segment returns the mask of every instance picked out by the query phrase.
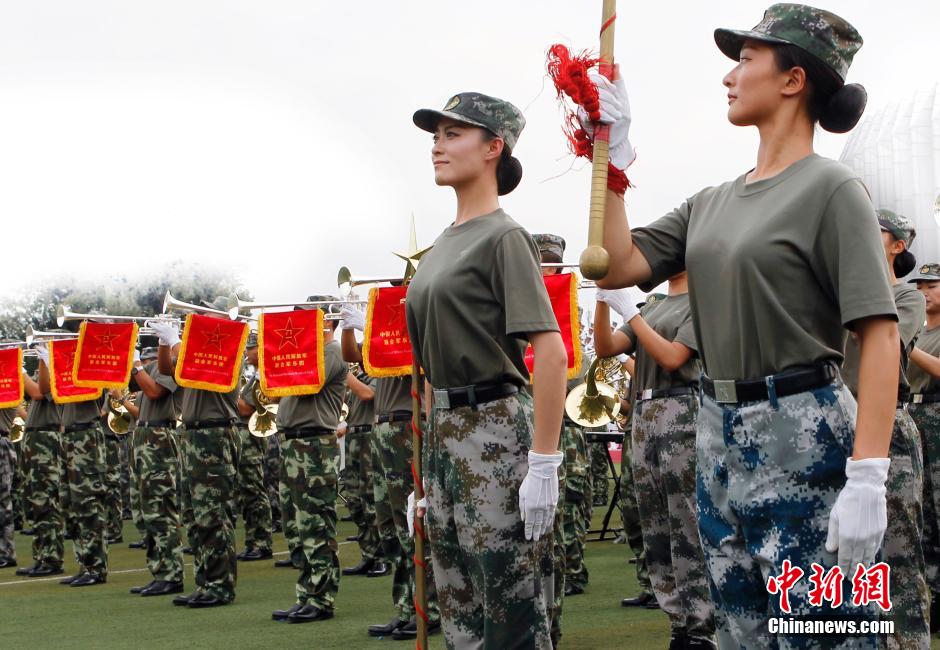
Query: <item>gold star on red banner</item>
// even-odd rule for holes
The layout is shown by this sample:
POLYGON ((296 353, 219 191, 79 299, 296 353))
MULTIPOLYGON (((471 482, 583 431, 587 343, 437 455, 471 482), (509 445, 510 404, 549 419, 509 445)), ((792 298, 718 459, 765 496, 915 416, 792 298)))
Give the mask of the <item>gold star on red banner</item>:
POLYGON ((107 348, 110 351, 114 352, 113 342, 121 336, 113 333, 108 328, 105 333, 101 335, 94 335, 94 337, 97 341, 99 345, 99 349, 107 348))
POLYGON ((295 349, 299 349, 299 344, 296 338, 306 329, 303 327, 299 327, 295 328, 292 324, 292 319, 288 317, 285 327, 281 329, 276 329, 273 331, 281 337, 281 341, 278 347, 279 350, 283 348, 288 344, 292 345, 295 349))
POLYGON ((208 347, 213 346, 220 352, 222 352, 222 344, 223 340, 229 337, 229 334, 221 332, 221 325, 217 325, 214 332, 203 332, 202 334, 206 337, 205 346, 208 347))

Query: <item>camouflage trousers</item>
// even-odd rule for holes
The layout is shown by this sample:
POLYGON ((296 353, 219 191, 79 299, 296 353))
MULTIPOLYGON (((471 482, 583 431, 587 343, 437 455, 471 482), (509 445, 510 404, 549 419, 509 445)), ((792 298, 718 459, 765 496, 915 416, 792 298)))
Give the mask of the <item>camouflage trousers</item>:
MULTIPOLYGON (((551 533, 552 541, 551 545, 552 563, 553 589, 549 609, 550 637, 553 648, 558 648, 562 634, 561 629, 566 574, 565 515, 565 488, 567 477, 568 466, 566 454, 564 462, 557 469, 559 495, 551 533)), ((563 426, 559 438, 559 451, 564 454, 567 445, 568 427, 563 426)))
POLYGON ((376 425, 372 429, 371 450, 373 469, 373 493, 375 508, 375 524, 383 559, 394 571, 392 583, 392 600, 401 621, 407 620, 413 610, 413 604, 410 599, 410 583, 408 575, 408 565, 397 534, 393 512, 384 471, 382 445, 385 439, 380 439, 376 434, 376 425))
POLYGON ((528 470, 527 454, 531 445, 533 430, 533 408, 530 396, 520 393, 473 407, 433 410, 433 430, 429 436, 426 472, 428 491, 427 529, 429 533, 444 636, 447 648, 550 648, 549 615, 553 592, 551 535, 544 535, 540 540, 526 541, 518 506, 518 490, 528 470))
POLYGON ((630 435, 625 435, 621 449, 620 486, 621 513, 627 545, 636 558, 635 569, 637 581, 642 591, 652 593, 652 587, 648 569, 643 541, 643 534, 632 467, 632 443, 630 435))
POLYGON ((97 422, 92 428, 62 434, 61 443, 67 478, 69 513, 72 518, 72 529, 75 558, 82 571, 95 575, 106 576, 108 571, 107 528, 107 500, 108 496, 105 435, 97 422))
POLYGON ((890 566, 890 588, 892 607, 890 611, 881 613, 881 619, 895 621, 893 635, 879 637, 879 647, 910 649, 930 647, 929 621, 930 599, 927 583, 922 545, 923 533, 922 501, 923 497, 923 466, 920 436, 915 424, 906 409, 897 409, 889 454, 891 459, 886 488, 888 526, 883 541, 882 560, 890 566))
MULTIPOLYGON (((856 402, 840 379, 829 385, 772 401, 720 404, 704 396, 697 427, 697 504, 700 536, 706 558, 720 648, 875 648, 875 637, 770 635, 767 619, 786 615, 781 610, 779 595, 770 595, 766 587, 769 576, 781 576, 785 559, 808 574, 814 561, 827 569, 836 564, 836 554, 824 550, 830 512, 845 483, 845 464, 853 448, 856 414, 856 402)), ((840 608, 814 607, 808 601, 809 579, 800 580, 789 590, 790 616, 818 619, 878 620, 874 605, 861 609, 850 606, 851 576, 845 576, 842 586, 846 599, 840 608)))
POLYGON ((609 475, 607 442, 596 442, 588 445, 588 455, 590 463, 590 473, 592 484, 592 488, 593 497, 592 506, 607 505, 609 498, 609 475))
POLYGON ((15 528, 18 530, 31 527, 31 519, 27 502, 29 488, 26 479, 24 445, 22 440, 18 443, 13 443, 14 448, 17 458, 14 476, 13 503, 15 528))
POLYGON ((178 488, 177 477, 180 459, 177 439, 172 429, 168 427, 138 428, 134 433, 135 448, 133 452, 134 466, 133 474, 137 479, 136 493, 140 499, 133 509, 139 511, 144 530, 143 539, 146 545, 147 565, 155 580, 178 582, 183 580, 182 545, 179 526, 178 488))
POLYGON ((264 483, 264 458, 266 446, 266 439, 251 435, 247 428, 236 427, 240 446, 237 487, 237 501, 244 519, 245 531, 245 549, 271 550, 272 545, 272 515, 266 487, 264 483))
MULTIPOLYGON (((407 521, 407 498, 414 489, 414 481, 411 470, 413 455, 412 430, 410 421, 390 423, 376 423, 373 428, 373 440, 379 450, 380 468, 378 472, 382 474, 385 494, 389 504, 400 554, 394 578, 397 584, 395 590, 400 620, 406 620, 415 614, 414 600, 416 591, 415 580, 415 550, 414 539, 409 532, 407 521)), ((434 580, 433 568, 429 565, 426 570, 425 592, 427 605, 426 613, 431 621, 440 619, 434 580)))
POLYGON ((193 514, 193 528, 195 580, 198 589, 226 602, 234 601, 237 576, 233 503, 236 489, 236 475, 239 459, 239 448, 237 434, 234 428, 229 426, 187 430, 185 448, 187 461, 185 471, 189 474, 188 491, 193 514))
POLYGON ((282 520, 279 491, 279 482, 281 458, 281 448, 279 435, 272 435, 267 438, 264 461, 264 482, 272 517, 272 527, 275 532, 282 530, 282 520))
POLYGON ((0 439, 0 559, 9 560, 15 560, 14 529, 13 484, 17 459, 13 444, 7 434, 1 434, 0 439))
POLYGON ((565 472, 564 497, 561 507, 563 514, 563 541, 565 549, 565 584, 570 583, 582 588, 586 587, 589 576, 584 560, 585 544, 590 522, 587 518, 592 497, 592 486, 590 482, 586 443, 583 428, 576 426, 564 426, 562 434, 565 472))
POLYGON ((132 428, 131 432, 127 435, 121 437, 121 443, 119 447, 120 469, 121 497, 121 514, 122 520, 127 519, 132 519, 132 512, 130 499, 131 465, 131 451, 132 441, 135 429, 132 428))
POLYGON ((923 511, 924 525, 923 546, 928 586, 931 592, 940 593, 940 402, 929 404, 909 404, 908 411, 915 423, 921 438, 923 465, 923 511))
POLYGON ((696 424, 699 408, 698 397, 689 395, 654 399, 638 402, 634 412, 632 432, 632 461, 646 562, 652 587, 661 608, 669 617, 673 630, 682 631, 693 637, 712 637, 715 627, 704 556, 699 539, 695 495, 695 456, 696 424))
POLYGON ((118 436, 106 430, 104 434, 105 446, 105 483, 106 533, 109 540, 115 540, 121 537, 123 524, 122 511, 123 507, 121 477, 121 453, 120 449, 126 436, 118 436))
POLYGON ((63 536, 64 520, 60 499, 61 465, 61 437, 57 431, 37 431, 28 431, 22 443, 24 459, 25 481, 28 486, 26 505, 33 528, 32 551, 34 562, 58 567, 62 566, 64 555, 64 540, 63 536))
POLYGON ((178 506, 180 513, 180 520, 183 531, 185 546, 195 550, 196 544, 194 514, 190 489, 191 477, 191 470, 189 466, 189 436, 184 427, 178 427, 173 434, 176 438, 180 454, 180 469, 178 475, 178 506))
POLYGON ((339 459, 335 434, 286 440, 282 448, 282 480, 286 487, 295 527, 301 544, 290 549, 292 564, 300 570, 295 590, 297 602, 309 604, 327 611, 333 611, 340 578, 340 566, 337 552, 336 529, 337 521, 336 508, 339 459))
POLYGON ((346 480, 345 480, 349 497, 348 507, 358 530, 359 545, 363 560, 375 560, 380 558, 382 554, 381 543, 375 521, 376 517, 373 484, 373 469, 371 448, 372 432, 371 429, 360 432, 346 434, 347 454, 346 480))
MULTIPOLYGON (((146 535, 141 507, 139 488, 140 477, 137 467, 136 451, 140 444, 142 429, 137 427, 128 437, 130 438, 128 450, 128 471, 130 483, 129 488, 130 507, 131 517, 138 532, 140 539, 144 539, 146 535)), ((179 485, 179 460, 176 465, 177 473, 175 477, 177 481, 176 485, 179 485)), ((177 501, 176 508, 178 513, 179 507, 179 496, 177 492, 176 497, 177 501)), ((174 440, 178 447, 178 438, 174 435, 174 440)))

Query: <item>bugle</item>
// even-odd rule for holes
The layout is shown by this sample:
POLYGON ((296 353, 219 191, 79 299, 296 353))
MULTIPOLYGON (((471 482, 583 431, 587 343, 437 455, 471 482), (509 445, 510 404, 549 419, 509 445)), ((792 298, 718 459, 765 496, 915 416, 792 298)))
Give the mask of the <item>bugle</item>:
MULTIPOLYGON (((271 308, 313 306, 317 307, 324 306, 350 304, 367 304, 368 301, 360 300, 340 300, 267 303, 242 301, 237 295, 229 296, 228 303, 228 315, 232 320, 236 320, 241 310, 262 310, 271 308)), ((340 316, 337 314, 326 314, 326 320, 336 320, 340 316)))
POLYGON ((77 333, 65 332, 52 332, 36 330, 31 325, 27 325, 25 337, 26 345, 30 347, 36 343, 46 342, 58 340, 76 339, 79 335, 77 333))
MULTIPOLYGON (((163 315, 168 315, 174 313, 193 313, 218 316, 229 318, 229 313, 225 311, 203 306, 197 305, 176 299, 169 290, 166 293, 163 306, 163 315)), ((238 315, 234 320, 258 320, 250 316, 238 315)))
POLYGON ((57 308, 57 313, 56 320, 58 327, 63 327, 64 323, 68 321, 78 320, 99 321, 114 321, 119 322, 134 321, 143 322, 145 326, 152 321, 157 321, 170 322, 176 324, 180 324, 180 319, 172 318, 168 318, 164 315, 150 316, 116 316, 104 314, 88 314, 72 312, 68 306, 60 305, 57 308))

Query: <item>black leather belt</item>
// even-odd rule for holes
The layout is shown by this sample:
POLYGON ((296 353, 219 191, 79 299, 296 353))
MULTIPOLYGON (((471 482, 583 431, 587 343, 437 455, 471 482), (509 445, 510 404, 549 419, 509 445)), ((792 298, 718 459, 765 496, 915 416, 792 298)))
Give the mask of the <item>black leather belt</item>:
POLYGON ((434 407, 441 409, 452 409, 467 406, 472 407, 516 394, 520 390, 517 385, 510 383, 488 383, 459 387, 433 390, 434 398, 434 407))
POLYGON ((240 420, 233 423, 233 427, 239 430, 247 430, 248 428, 248 424, 240 420))
POLYGON ((693 395, 697 395, 699 390, 697 386, 684 386, 664 389, 648 389, 636 392, 636 401, 643 401, 668 397, 673 397, 693 395))
POLYGON ((930 393, 914 393, 909 396, 909 403, 914 404, 927 404, 940 402, 940 392, 934 392, 930 393))
POLYGON ((610 442, 621 443, 624 437, 624 432, 618 431, 584 431, 585 441, 588 443, 606 443, 610 442))
POLYGON ((324 427, 300 427, 302 428, 290 429, 282 429, 286 440, 310 438, 333 433, 333 431, 324 427))
POLYGON ((744 380, 715 380, 703 375, 702 382, 703 392, 719 403, 738 403, 756 401, 764 401, 769 399, 769 385, 772 385, 777 398, 800 393, 827 385, 839 376, 835 363, 825 363, 816 367, 784 372, 763 378, 744 380))
POLYGON ((63 433, 69 433, 82 431, 90 429, 96 427, 98 423, 96 422, 89 422, 87 423, 81 423, 67 426, 62 429, 63 433))
POLYGON ((347 434, 355 434, 372 431, 372 425, 354 425, 347 427, 347 434))
POLYGON ((145 421, 139 424, 141 427, 148 428, 176 427, 176 420, 154 420, 152 421, 145 421))
POLYGON ((189 422, 184 422, 184 426, 188 429, 197 429, 221 427, 228 427, 233 426, 233 420, 225 419, 214 419, 210 420, 206 420, 202 421, 198 420, 189 422))
POLYGON ((60 433, 61 429, 59 425, 48 425, 50 426, 36 427, 26 427, 24 431, 26 433, 44 431, 56 433, 60 433))
POLYGON ((397 422, 410 421, 412 417, 412 413, 409 411, 395 411, 376 416, 376 424, 387 423, 393 423, 397 422))

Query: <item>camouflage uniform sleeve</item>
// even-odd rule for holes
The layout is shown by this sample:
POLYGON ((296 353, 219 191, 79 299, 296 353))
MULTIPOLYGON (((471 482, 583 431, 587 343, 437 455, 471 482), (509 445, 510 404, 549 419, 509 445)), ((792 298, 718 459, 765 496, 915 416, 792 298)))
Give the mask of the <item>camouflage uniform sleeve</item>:
POLYGON ((678 207, 647 226, 632 229, 631 233, 633 242, 646 259, 652 271, 650 281, 640 285, 641 290, 648 292, 661 283, 685 269, 685 257, 688 228, 694 196, 678 207))

